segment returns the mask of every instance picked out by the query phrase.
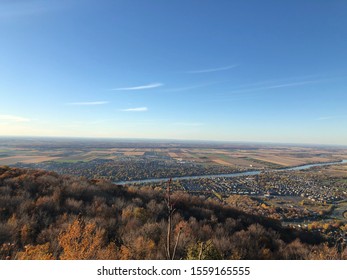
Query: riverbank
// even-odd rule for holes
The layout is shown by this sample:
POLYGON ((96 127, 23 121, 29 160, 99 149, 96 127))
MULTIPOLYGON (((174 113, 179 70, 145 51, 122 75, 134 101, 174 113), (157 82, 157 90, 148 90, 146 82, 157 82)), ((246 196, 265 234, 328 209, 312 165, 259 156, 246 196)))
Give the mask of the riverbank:
MULTIPOLYGON (((209 178, 209 179, 218 178, 226 178, 246 176, 252 176, 261 174, 265 170, 256 170, 252 171, 248 171, 233 173, 224 174, 202 175, 187 176, 168 178, 153 178, 138 180, 124 181, 114 182, 115 184, 122 185, 142 184, 149 183, 154 183, 163 182, 167 181, 171 179, 174 181, 181 180, 204 179, 209 178)), ((302 165, 298 166, 279 169, 275 169, 267 170, 267 172, 295 171, 304 170, 320 166, 325 166, 339 164, 343 164, 347 163, 347 160, 342 160, 340 161, 332 162, 318 163, 302 165)))

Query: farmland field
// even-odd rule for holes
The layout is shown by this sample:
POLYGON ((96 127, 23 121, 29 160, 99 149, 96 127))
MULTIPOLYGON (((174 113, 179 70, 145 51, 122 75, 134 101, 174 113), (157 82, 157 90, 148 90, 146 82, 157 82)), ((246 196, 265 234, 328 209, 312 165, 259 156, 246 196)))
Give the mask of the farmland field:
POLYGON ((323 163, 347 160, 347 149, 334 147, 294 146, 254 144, 171 142, 159 142, 102 140, 52 139, 20 139, 12 140, 0 139, 0 165, 9 165, 20 168, 41 169, 95 180, 104 179, 120 184, 135 186, 145 185, 162 188, 169 177, 173 179, 172 190, 222 201, 247 212, 272 218, 291 224, 307 226, 310 222, 346 221, 347 181, 347 163, 317 166, 308 170, 289 170, 285 168, 316 163, 323 163), (221 174, 223 174, 248 173, 244 176, 226 177, 221 174))
MULTIPOLYGON (((36 163, 48 161, 67 162, 73 162, 82 161, 86 162, 99 159, 106 159, 115 160, 125 158, 152 158, 150 157, 169 158, 178 162, 191 162, 207 166, 212 165, 226 166, 244 169, 261 169, 285 167, 301 165, 311 163, 316 163, 334 161, 347 158, 347 149, 325 148, 310 147, 278 146, 274 147, 261 145, 221 144, 208 144, 164 143, 159 143, 155 145, 144 142, 120 142, 109 140, 105 142, 92 142, 75 140, 71 143, 67 140, 55 142, 46 140, 34 141, 26 141, 18 139, 14 142, 4 139, 0 139, 0 165, 7 165, 15 164, 20 162, 25 163, 36 163)), ((336 174, 346 174, 347 170, 346 166, 331 166, 326 168, 328 172, 336 174)))

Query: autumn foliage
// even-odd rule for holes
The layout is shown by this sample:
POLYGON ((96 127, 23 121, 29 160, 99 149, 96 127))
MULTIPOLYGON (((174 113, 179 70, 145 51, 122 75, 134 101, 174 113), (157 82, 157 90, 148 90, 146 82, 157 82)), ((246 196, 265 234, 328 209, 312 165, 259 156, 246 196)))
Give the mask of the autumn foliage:
POLYGON ((326 243, 322 235, 282 227, 278 221, 248 214, 238 210, 234 207, 215 200, 202 198, 178 192, 171 193, 168 205, 168 191, 158 188, 145 187, 141 188, 117 186, 107 181, 94 180, 90 181, 82 178, 58 175, 52 172, 0 167, 0 259, 35 259, 42 260, 59 259, 63 260, 80 259, 214 259, 328 259, 347 258, 347 250, 337 253, 335 245, 326 243))

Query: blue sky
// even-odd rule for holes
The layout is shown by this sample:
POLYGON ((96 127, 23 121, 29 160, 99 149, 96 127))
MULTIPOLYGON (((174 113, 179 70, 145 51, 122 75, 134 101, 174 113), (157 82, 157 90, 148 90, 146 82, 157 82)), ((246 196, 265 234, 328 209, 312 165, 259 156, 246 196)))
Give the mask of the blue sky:
POLYGON ((272 1, 192 0, 163 1, 155 0, 49 0, 1 0, 0 8, 0 135, 139 138, 183 139, 290 143, 347 144, 347 2, 343 0, 272 1))

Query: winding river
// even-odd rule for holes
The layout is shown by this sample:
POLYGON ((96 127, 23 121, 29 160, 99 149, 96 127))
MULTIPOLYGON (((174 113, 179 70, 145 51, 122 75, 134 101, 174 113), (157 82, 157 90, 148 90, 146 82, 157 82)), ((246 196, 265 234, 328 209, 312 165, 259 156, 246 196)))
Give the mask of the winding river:
MULTIPOLYGON (((173 180, 184 180, 201 179, 210 178, 208 179, 219 178, 226 178, 235 177, 248 176, 257 175, 264 171, 262 170, 255 170, 253 171, 247 171, 234 173, 222 174, 201 175, 174 177, 171 178, 173 180)), ((324 166, 334 165, 347 163, 347 160, 340 160, 342 161, 309 164, 298 166, 278 169, 268 170, 267 171, 279 172, 280 171, 294 171, 305 170, 313 167, 324 166)), ((138 180, 125 181, 113 182, 116 184, 121 185, 125 185, 151 183, 156 183, 161 182, 168 181, 170 178, 152 178, 148 179, 138 180)))

